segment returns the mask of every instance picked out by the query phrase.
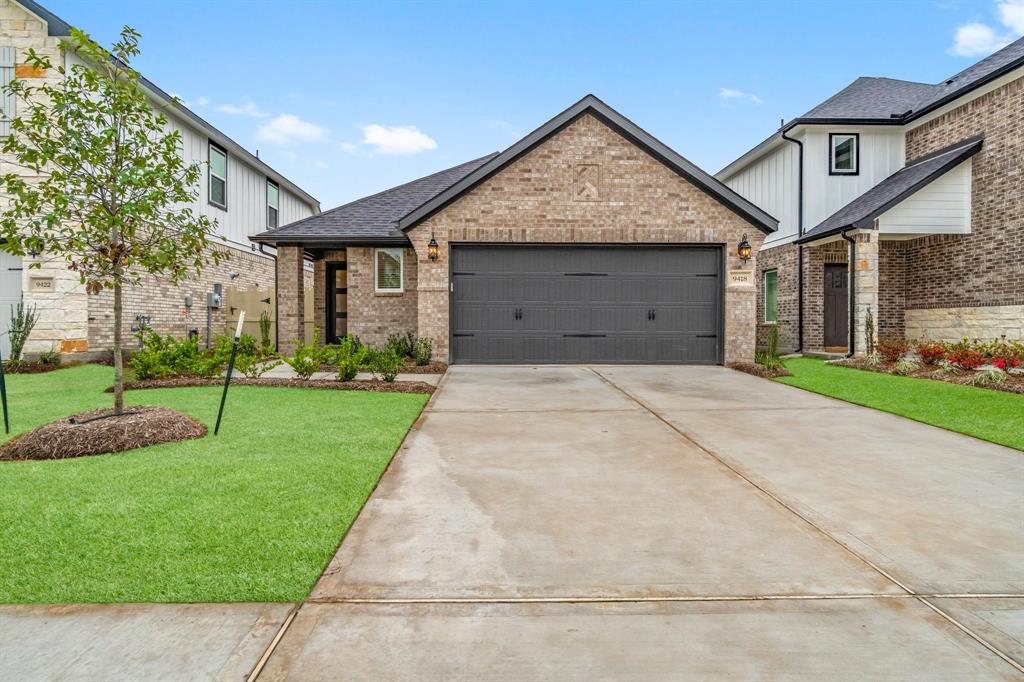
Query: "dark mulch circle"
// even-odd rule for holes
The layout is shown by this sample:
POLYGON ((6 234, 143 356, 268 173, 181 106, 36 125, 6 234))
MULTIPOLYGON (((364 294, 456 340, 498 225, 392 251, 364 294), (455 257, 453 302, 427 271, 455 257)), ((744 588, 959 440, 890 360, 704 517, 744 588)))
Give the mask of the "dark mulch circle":
POLYGON ((757 363, 749 362, 733 362, 726 365, 729 368, 763 378, 773 378, 787 376, 793 376, 785 367, 773 370, 757 363))
POLYGON ((108 408, 85 412, 45 425, 14 438, 0 448, 0 460, 52 460, 119 452, 144 446, 204 437, 208 431, 205 425, 186 415, 166 407, 146 406, 131 406, 121 415, 112 417, 112 410, 108 408))
MULTIPOLYGON (((381 380, 360 380, 343 382, 332 380, 310 380, 275 378, 252 379, 241 377, 232 378, 232 385, 307 388, 329 390, 345 390, 427 394, 434 393, 435 387, 425 382, 398 381, 388 382, 381 380)), ((177 377, 173 378, 125 382, 124 386, 125 390, 217 386, 223 386, 224 379, 189 377, 177 377)), ((107 387, 106 392, 112 392, 114 387, 107 387)))

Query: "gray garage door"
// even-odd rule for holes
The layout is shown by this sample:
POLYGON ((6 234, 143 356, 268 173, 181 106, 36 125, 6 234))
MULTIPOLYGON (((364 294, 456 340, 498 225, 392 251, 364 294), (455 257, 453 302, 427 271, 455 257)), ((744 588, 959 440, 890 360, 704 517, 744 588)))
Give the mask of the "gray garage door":
POLYGON ((575 246, 461 246, 452 246, 451 337, 453 362, 475 363, 684 363, 713 364, 721 362, 722 300, 721 251, 719 247, 575 246))

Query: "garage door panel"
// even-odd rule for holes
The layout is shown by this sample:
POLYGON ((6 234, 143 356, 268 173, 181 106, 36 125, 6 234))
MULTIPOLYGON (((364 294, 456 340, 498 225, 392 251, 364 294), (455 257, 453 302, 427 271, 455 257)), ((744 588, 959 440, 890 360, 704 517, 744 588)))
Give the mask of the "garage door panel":
POLYGON ((452 358, 454 362, 527 363, 712 363, 720 362, 721 290, 721 248, 712 247, 615 246, 611 247, 563 246, 452 246, 452 358))

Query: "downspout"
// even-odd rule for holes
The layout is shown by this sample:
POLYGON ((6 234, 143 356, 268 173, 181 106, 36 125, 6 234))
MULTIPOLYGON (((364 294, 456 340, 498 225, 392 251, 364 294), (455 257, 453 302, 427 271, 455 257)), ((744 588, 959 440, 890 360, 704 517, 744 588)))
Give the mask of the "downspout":
POLYGON ((842 238, 850 243, 849 252, 849 346, 846 356, 848 358, 852 357, 855 351, 856 323, 856 279, 855 275, 856 261, 856 241, 847 234, 849 228, 841 232, 842 238))
MULTIPOLYGON (((802 244, 797 244, 798 250, 798 346, 794 353, 802 353, 804 345, 804 248, 802 244)), ((803 237, 804 221, 804 145, 800 140, 787 136, 786 132, 782 130, 781 135, 782 139, 797 144, 799 149, 798 164, 798 238, 803 237)))
POLYGON ((280 348, 279 339, 278 308, 278 260, 275 252, 274 254, 265 251, 265 243, 259 243, 259 253, 272 258, 274 262, 275 278, 274 301, 273 300, 274 309, 275 349, 280 348))

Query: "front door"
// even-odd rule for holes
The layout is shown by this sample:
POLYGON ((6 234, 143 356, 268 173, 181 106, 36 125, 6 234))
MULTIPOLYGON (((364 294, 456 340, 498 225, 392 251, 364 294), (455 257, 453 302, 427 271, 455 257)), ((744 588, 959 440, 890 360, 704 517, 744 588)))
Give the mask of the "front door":
POLYGON ((848 270, 846 264, 829 264, 825 266, 824 281, 824 346, 828 349, 846 349, 848 341, 849 302, 848 297, 848 270))
POLYGON ((347 334, 347 263, 341 262, 339 263, 328 263, 326 270, 326 343, 333 344, 339 343, 340 339, 347 334))

